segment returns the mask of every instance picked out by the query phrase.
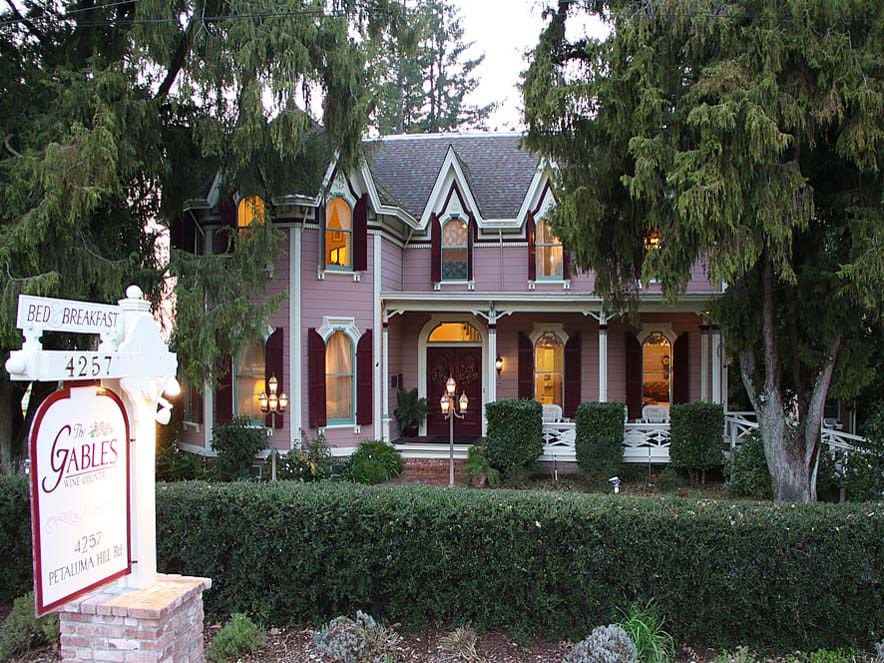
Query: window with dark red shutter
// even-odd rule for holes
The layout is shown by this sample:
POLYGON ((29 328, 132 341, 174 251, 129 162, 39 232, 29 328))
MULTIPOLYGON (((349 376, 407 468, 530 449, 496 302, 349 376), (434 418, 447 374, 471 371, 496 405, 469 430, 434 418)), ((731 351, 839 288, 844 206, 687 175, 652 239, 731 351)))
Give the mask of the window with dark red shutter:
POLYGON ((534 358, 533 347, 530 339, 525 333, 519 333, 518 340, 518 397, 521 399, 534 399, 534 358))
POLYGON ((642 347, 635 335, 628 332, 624 334, 625 352, 625 375, 626 401, 629 419, 637 419, 641 417, 642 407, 642 390, 643 384, 642 361, 642 347))
POLYGON ((356 423, 360 425, 370 425, 373 421, 373 358, 372 329, 364 331, 357 345, 356 358, 356 375, 357 390, 356 423))
POLYGON ((214 425, 222 425, 230 422, 233 417, 233 399, 232 376, 232 363, 229 358, 226 362, 226 370, 223 376, 219 380, 217 384, 214 396, 214 425))
POLYGON ((430 218, 431 252, 431 279, 434 283, 438 283, 442 280, 441 257, 441 248, 442 244, 441 227, 436 214, 432 214, 430 218))
MULTIPOLYGON (((291 393, 284 379, 284 364, 283 360, 284 344, 283 339, 284 332, 283 328, 276 328, 267 340, 265 346, 265 393, 269 393, 268 380, 275 375, 278 382, 279 393, 291 393)), ((277 414, 272 416, 268 415, 265 419, 266 425, 280 430, 283 426, 283 415, 277 414)))
POLYGON ((477 237, 477 226, 474 215, 471 213, 469 216, 469 222, 467 230, 467 280, 473 280, 473 255, 474 243, 477 237))
POLYGON ((581 336, 576 333, 570 336, 564 347, 564 405, 563 412, 565 417, 575 417, 577 408, 581 400, 581 336))
POLYGON ((363 194, 357 202, 355 206, 353 220, 353 271, 367 271, 367 240, 368 218, 368 198, 367 194, 363 194))
POLYGON ((308 380, 309 384, 308 403, 308 415, 310 428, 318 428, 326 426, 326 386, 325 363, 325 341, 314 328, 309 328, 308 333, 308 380))
POLYGON ((529 212, 527 216, 526 225, 526 237, 528 245, 528 279, 532 281, 536 280, 536 226, 533 213, 529 212))
POLYGON ((690 366, 689 333, 684 331, 676 340, 673 349, 673 378, 674 382, 673 387, 673 401, 678 404, 690 402, 690 366))

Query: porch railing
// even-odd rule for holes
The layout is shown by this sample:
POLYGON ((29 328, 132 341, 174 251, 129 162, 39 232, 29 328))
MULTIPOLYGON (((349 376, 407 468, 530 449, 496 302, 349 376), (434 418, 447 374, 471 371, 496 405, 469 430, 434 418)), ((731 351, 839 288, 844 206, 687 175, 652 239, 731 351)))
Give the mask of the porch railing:
MULTIPOLYGON (((670 424, 627 422, 625 426, 623 461, 627 463, 669 463, 670 424)), ((544 449, 541 460, 575 461, 576 424, 572 422, 553 422, 543 424, 542 430, 544 449)), ((742 444, 747 435, 758 428, 757 420, 754 412, 728 412, 725 416, 725 428, 722 440, 729 452, 742 444)), ((865 438, 828 427, 823 426, 821 430, 822 441, 833 451, 837 449, 851 451, 857 450, 857 444, 865 438)))

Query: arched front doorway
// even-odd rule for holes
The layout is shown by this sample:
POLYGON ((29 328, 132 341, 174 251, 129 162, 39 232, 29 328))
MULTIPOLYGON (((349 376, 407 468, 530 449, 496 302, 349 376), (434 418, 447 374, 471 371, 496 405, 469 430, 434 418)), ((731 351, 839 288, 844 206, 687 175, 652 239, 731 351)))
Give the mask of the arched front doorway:
POLYGON ((431 437, 438 436, 448 436, 450 423, 442 416, 440 402, 448 377, 453 377, 458 385, 455 399, 459 399, 462 393, 466 393, 470 403, 464 419, 454 418, 455 437, 478 437, 482 435, 482 338, 480 333, 470 322, 441 322, 432 329, 427 340, 426 359, 426 390, 429 412, 427 419, 427 435, 431 437))
POLYGON ((651 332, 642 343, 642 405, 659 405, 669 407, 672 401, 672 345, 668 338, 659 332, 651 332))

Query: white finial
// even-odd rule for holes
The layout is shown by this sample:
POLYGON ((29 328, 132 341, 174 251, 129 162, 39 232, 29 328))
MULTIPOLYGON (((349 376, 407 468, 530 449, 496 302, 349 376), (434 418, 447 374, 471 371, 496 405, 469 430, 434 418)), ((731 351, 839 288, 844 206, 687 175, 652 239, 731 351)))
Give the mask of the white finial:
POLYGON ((133 284, 127 287, 126 292, 126 297, 129 299, 143 299, 143 292, 138 286, 133 284))

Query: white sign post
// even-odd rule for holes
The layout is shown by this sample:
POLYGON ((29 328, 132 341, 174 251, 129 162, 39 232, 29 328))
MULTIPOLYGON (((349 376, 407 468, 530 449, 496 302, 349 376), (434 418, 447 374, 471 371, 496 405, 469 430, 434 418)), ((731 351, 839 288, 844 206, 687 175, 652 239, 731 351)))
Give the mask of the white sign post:
MULTIPOLYGON (((115 394, 122 408, 115 417, 112 406, 98 407, 95 413, 81 413, 68 409, 87 393, 72 387, 65 407, 60 395, 43 418, 46 429, 35 427, 32 441, 36 480, 43 481, 63 459, 51 450, 56 435, 72 445, 87 444, 85 437, 74 437, 77 424, 85 427, 123 420, 128 431, 127 450, 113 446, 119 458, 127 457, 131 469, 125 494, 117 473, 103 470, 79 476, 80 484, 102 476, 102 501, 128 503, 131 514, 130 574, 124 576, 127 587, 146 588, 156 583, 155 480, 155 423, 168 423, 171 406, 161 395, 176 388, 177 358, 167 347, 140 289, 131 285, 118 306, 20 295, 17 325, 26 337, 21 350, 11 352, 5 366, 12 380, 66 381, 70 386, 83 381, 92 382, 90 408, 101 399, 95 385, 96 380, 110 393, 115 394), (45 330, 98 335, 101 339, 96 351, 63 351, 43 350, 40 339, 45 330), (88 423, 81 415, 108 417, 88 423)), ((34 519, 35 537, 39 531, 41 548, 57 551, 58 556, 40 565, 43 575, 53 571, 47 567, 59 562, 60 574, 43 579, 44 608, 64 599, 54 593, 57 579, 74 575, 73 570, 86 566, 77 576, 101 583, 84 573, 114 562, 116 569, 109 578, 125 575, 111 546, 109 561, 94 556, 82 564, 78 559, 66 563, 70 540, 57 534, 60 530, 34 519)), ((95 459, 109 463, 112 456, 108 439, 104 447, 82 446, 79 457, 68 454, 60 480, 70 477, 73 490, 79 464, 84 463, 88 447, 90 468, 95 459)), ((103 556, 104 523, 85 530, 87 553, 100 548, 103 556), (100 530, 103 534, 93 540, 88 538, 100 530)), ((69 507, 85 517, 91 497, 69 507)), ((58 501, 50 493, 37 496, 51 503, 58 501)), ((71 493, 77 500, 88 491, 71 493)), ((69 583, 63 591, 72 590, 69 583)))
POLYGON ((37 411, 30 439, 32 511, 36 614, 42 615, 88 591, 129 573, 129 427, 123 403, 114 393, 101 387, 83 386, 57 391, 44 401, 37 411))

